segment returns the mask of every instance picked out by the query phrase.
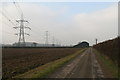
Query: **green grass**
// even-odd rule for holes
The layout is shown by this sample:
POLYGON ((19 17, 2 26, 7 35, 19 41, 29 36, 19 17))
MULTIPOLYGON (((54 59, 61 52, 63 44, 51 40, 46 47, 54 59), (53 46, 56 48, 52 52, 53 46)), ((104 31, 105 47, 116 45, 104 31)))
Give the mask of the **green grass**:
POLYGON ((99 58, 106 66, 111 73, 114 78, 118 78, 118 67, 113 61, 103 54, 94 49, 94 51, 99 58))
POLYGON ((48 74, 54 71, 58 68, 61 67, 61 66, 74 58, 84 51, 85 50, 81 50, 77 52, 76 53, 63 58, 50 63, 51 64, 47 64, 49 65, 43 70, 42 70, 37 74, 32 77, 35 78, 46 78, 48 74))
POLYGON ((87 49, 82 49, 80 50, 79 51, 68 56, 62 58, 54 61, 46 64, 37 68, 36 69, 23 74, 15 77, 16 78, 46 78, 47 76, 58 68, 62 66, 69 61, 73 59, 79 55, 87 49))

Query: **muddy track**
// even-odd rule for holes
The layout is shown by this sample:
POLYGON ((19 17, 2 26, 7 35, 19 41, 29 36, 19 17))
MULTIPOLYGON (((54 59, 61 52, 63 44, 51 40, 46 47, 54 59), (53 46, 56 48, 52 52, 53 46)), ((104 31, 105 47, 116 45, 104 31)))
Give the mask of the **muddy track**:
POLYGON ((104 74, 100 64, 99 63, 97 59, 95 54, 93 52, 92 48, 90 48, 88 49, 80 55, 73 60, 69 62, 62 67, 58 69, 47 77, 52 78, 92 78, 94 80, 96 78, 100 78, 98 79, 103 78, 107 77, 104 75, 104 74))

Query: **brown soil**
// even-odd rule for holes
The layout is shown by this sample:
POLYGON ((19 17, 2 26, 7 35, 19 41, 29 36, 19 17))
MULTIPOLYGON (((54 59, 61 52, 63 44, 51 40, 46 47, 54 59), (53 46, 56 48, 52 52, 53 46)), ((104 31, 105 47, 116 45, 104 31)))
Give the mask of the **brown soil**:
POLYGON ((48 63, 48 62, 56 60, 66 56, 74 53, 79 50, 81 49, 77 48, 25 48, 27 49, 21 48, 3 48, 2 50, 3 60, 2 58, 3 64, 2 62, 3 70, 3 74, 2 72, 3 78, 10 78, 17 75, 28 71, 44 64, 48 63))

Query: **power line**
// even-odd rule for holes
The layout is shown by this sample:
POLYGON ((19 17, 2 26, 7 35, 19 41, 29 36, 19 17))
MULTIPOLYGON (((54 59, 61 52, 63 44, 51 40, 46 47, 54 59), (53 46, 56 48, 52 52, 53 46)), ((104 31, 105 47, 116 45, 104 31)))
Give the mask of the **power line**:
POLYGON ((15 26, 15 25, 12 21, 5 13, 0 10, 0 12, 2 15, 3 16, 13 25, 15 26))
POLYGON ((2 32, 4 32, 8 34, 9 35, 13 35, 13 33, 2 30, 2 32))
POLYGON ((26 28, 31 30, 31 28, 29 27, 24 26, 24 22, 29 22, 23 19, 23 12, 18 3, 13 0, 13 3, 18 11, 18 14, 19 12, 21 16, 21 20, 16 20, 19 24, 20 22, 20 26, 18 27, 13 27, 16 28, 14 29, 19 28, 20 31, 18 31, 20 32, 15 35, 19 35, 18 46, 24 46, 22 47, 26 46, 25 40, 25 36, 23 35, 27 35, 31 36, 29 34, 24 32, 25 27, 26 28))
POLYGON ((14 4, 18 12, 18 14, 21 14, 19 15, 23 14, 23 12, 18 3, 13 0, 13 4, 14 4))
MULTIPOLYGON (((1 10, 2 13, 2 15, 3 13, 5 18, 13 24, 15 23, 11 22, 11 21, 6 15, 6 13, 5 15, 4 12, 9 13, 6 11, 2 12, 1 10)), ((6 24, 8 26, 10 25, 6 23, 3 24, 6 24)), ((27 35, 30 35, 26 33, 24 33, 27 35)), ((29 27, 25 27, 25 28, 29 28, 30 29, 29 27)), ((16 26, 16 25, 15 24, 15 26, 16 26)), ((14 26, 14 28, 15 28, 15 27, 14 26)), ((36 33, 36 32, 35 31, 35 33, 36 33)))
MULTIPOLYGON (((12 23, 12 25, 16 26, 16 24, 14 24, 13 20, 15 21, 15 17, 13 18, 14 17, 9 14, 9 13, 4 6, 1 12, 3 16, 5 17, 7 20, 12 23), (12 20, 12 19, 14 19, 12 20), (5 13, 6 13, 6 14, 5 13)), ((4 24, 6 24, 6 25, 11 26, 4 22, 4 24)), ((5 5, 5 3, 2 4, 5 5)), ((3 21, 2 21, 3 22, 3 21)))
POLYGON ((3 25, 4 22, 5 25, 10 26, 9 24, 4 21, 2 21, 0 20, 3 25))
POLYGON ((5 8, 4 6, 2 10, 2 11, 6 13, 9 17, 9 18, 14 19, 15 22, 15 19, 13 18, 14 17, 9 14, 7 13, 9 13, 5 8))
MULTIPOLYGON (((17 2, 13 1, 14 4, 17 10, 20 15, 22 14, 22 16, 21 20, 18 20, 16 21, 20 23, 20 26, 18 27, 13 27, 17 29, 18 28, 19 28, 20 31, 21 32, 16 34, 19 35, 19 39, 18 43, 20 43, 20 40, 22 40, 23 43, 25 43, 25 39, 24 35, 30 35, 24 32, 24 28, 32 29, 28 27, 25 27, 23 21, 24 23, 24 19, 22 19, 23 17, 23 13, 22 9, 21 9, 19 4, 17 2), (23 29, 20 28, 21 24, 23 25, 23 29), (22 38, 21 37, 22 35, 22 38), (20 39, 20 38, 21 38, 21 39, 20 39)), ((48 42, 49 38, 48 31, 46 31, 46 40, 45 44, 49 44, 49 40, 48 42)), ((9 20, 8 21, 12 23, 14 26, 15 24, 10 20, 12 19, 8 19, 10 18, 3 13, 4 17, 7 17, 5 18, 9 20)), ((40 36, 39 35, 38 32, 37 34, 35 30, 36 35, 40 36)), ((55 43, 55 40, 52 42, 55 43)), ((36 30, 40 30, 38 29, 40 28, 36 29, 36 30)), ((25 20, 25 22, 26 22, 26 21, 25 20)), ((33 30, 33 32, 34 32, 34 31, 33 30)))
POLYGON ((20 26, 18 27, 14 27, 15 29, 19 28, 20 31, 18 31, 20 32, 15 34, 19 36, 18 45, 20 47, 25 47, 26 45, 25 40, 25 36, 23 35, 27 35, 31 36, 29 34, 24 32, 25 27, 26 28, 31 30, 31 28, 29 27, 24 26, 24 22, 29 22, 23 19, 23 15, 21 15, 21 19, 20 20, 16 20, 16 22, 20 23, 20 26))
MULTIPOLYGON (((33 24, 29 23, 30 25, 35 27, 35 31, 33 28, 32 30, 33 34, 34 32, 37 39, 40 38, 38 39, 43 39, 38 37, 40 36, 39 33, 40 35, 39 31, 40 33, 39 29, 40 30, 39 28, 34 26, 33 24)), ((44 36, 44 35, 43 34, 43 36, 44 36)))
MULTIPOLYGON (((22 9, 20 8, 20 5, 18 4, 18 2, 16 2, 13 0, 13 3, 18 11, 18 13, 20 13, 23 14, 23 12, 22 9)), ((39 28, 37 28, 36 30, 39 30, 39 28)), ((36 31, 34 33, 36 33, 36 31)), ((37 34, 38 35, 38 33, 37 34)), ((33 32, 33 31, 32 31, 33 32)))

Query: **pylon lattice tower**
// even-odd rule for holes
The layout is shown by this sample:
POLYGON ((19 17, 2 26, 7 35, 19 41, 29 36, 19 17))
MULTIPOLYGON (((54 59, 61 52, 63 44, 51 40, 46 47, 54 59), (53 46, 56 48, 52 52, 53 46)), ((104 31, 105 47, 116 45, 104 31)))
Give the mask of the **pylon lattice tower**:
POLYGON ((28 29, 32 30, 30 29, 32 28, 24 26, 24 22, 27 22, 28 24, 28 21, 23 19, 23 13, 21 16, 21 20, 16 20, 16 23, 17 21, 20 25, 18 27, 14 27, 12 28, 19 29, 19 33, 14 34, 19 36, 18 45, 18 47, 25 47, 26 46, 25 39, 25 35, 27 35, 31 36, 27 33, 25 33, 25 28, 28 29))

